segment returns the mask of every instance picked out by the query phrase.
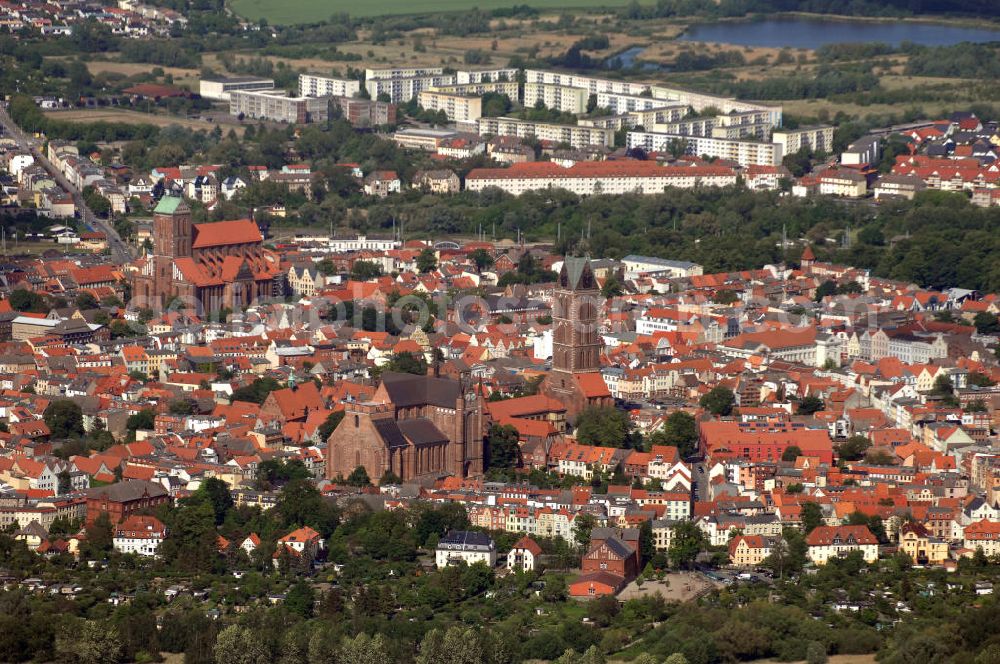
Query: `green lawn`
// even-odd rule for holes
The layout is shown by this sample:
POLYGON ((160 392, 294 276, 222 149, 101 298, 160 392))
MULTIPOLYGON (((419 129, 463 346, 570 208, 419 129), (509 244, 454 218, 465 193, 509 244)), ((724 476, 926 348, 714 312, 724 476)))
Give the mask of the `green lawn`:
MULTIPOLYGON (((233 11, 241 16, 254 21, 265 18, 272 24, 290 24, 316 22, 327 19, 335 14, 346 13, 356 16, 369 16, 464 11, 474 8, 489 10, 522 4, 521 0, 382 0, 378 2, 360 3, 350 0, 284 0, 280 3, 273 0, 231 0, 230 4, 233 11)), ((526 4, 541 10, 550 9, 619 7, 627 4, 626 0, 529 0, 526 4)))

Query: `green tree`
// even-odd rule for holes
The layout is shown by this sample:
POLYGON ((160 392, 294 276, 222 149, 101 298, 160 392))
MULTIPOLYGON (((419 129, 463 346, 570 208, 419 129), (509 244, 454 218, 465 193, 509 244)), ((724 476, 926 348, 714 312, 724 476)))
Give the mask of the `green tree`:
POLYGON ((13 290, 9 298, 10 306, 16 311, 22 312, 43 313, 48 312, 48 305, 45 299, 37 293, 21 288, 13 290))
POLYGON ((802 449, 795 445, 791 445, 787 448, 786 448, 782 454, 781 459, 784 462, 794 462, 798 457, 802 455, 802 449))
POLYGON ((697 452, 699 435, 697 422, 693 416, 684 411, 675 411, 666 418, 662 429, 654 433, 650 438, 651 445, 665 445, 677 447, 679 454, 683 459, 697 452))
POLYGON ((509 469, 517 467, 520 461, 519 435, 517 429, 511 425, 492 424, 488 435, 489 469, 509 469))
POLYGON ((358 281, 368 281, 382 276, 383 272, 379 264, 372 261, 360 260, 356 260, 352 265, 350 274, 352 279, 358 281))
POLYGON ((610 275, 606 278, 601 290, 602 296, 606 298, 610 298, 622 295, 624 293, 624 289, 623 285, 616 275, 610 275))
POLYGON ((188 499, 190 503, 201 502, 207 502, 211 507, 216 525, 221 525, 225 520, 226 516, 233 506, 234 502, 228 485, 220 479, 211 477, 205 479, 193 495, 188 499))
POLYGON ((326 500, 312 482, 302 479, 297 479, 288 482, 282 489, 274 509, 284 527, 309 526, 316 530, 324 537, 328 537, 333 531, 339 520, 337 510, 334 504, 326 500))
POLYGON ((88 310, 97 309, 100 305, 96 298, 89 292, 81 292, 75 299, 76 306, 82 310, 88 310))
POLYGON ((825 297, 836 294, 837 290, 837 283, 831 280, 826 280, 817 287, 814 298, 816 302, 821 302, 825 297))
POLYGON ((479 247, 468 254, 468 257, 476 267, 477 272, 480 272, 485 269, 492 267, 495 262, 493 256, 486 249, 479 247))
POLYGON ((62 470, 57 477, 58 481, 57 490, 57 495, 64 495, 72 491, 72 487, 71 474, 66 470, 62 470))
POLYGON ((152 430, 154 427, 156 413, 153 408, 145 408, 134 414, 129 417, 126 422, 126 429, 134 435, 135 431, 140 430, 152 430))
POLYGON ((52 402, 46 408, 43 414, 43 418, 50 431, 53 438, 59 439, 82 436, 84 432, 82 411, 79 405, 67 399, 52 402))
POLYGON ((802 529, 805 534, 809 533, 817 527, 823 525, 823 515, 821 507, 818 503, 811 501, 807 501, 802 504, 801 509, 801 515, 802 529))
POLYGON ((862 459, 867 451, 871 446, 870 440, 865 436, 858 434, 851 436, 844 442, 837 446, 836 450, 839 458, 848 461, 854 461, 862 459))
POLYGON ((346 636, 342 642, 338 664, 392 664, 393 660, 390 656, 385 638, 380 634, 370 637, 362 632, 352 639, 346 636))
POLYGON ((118 629, 113 625, 92 620, 85 620, 77 625, 70 624, 59 633, 54 647, 62 660, 76 662, 80 664, 116 664, 123 661, 123 648, 118 629))
POLYGON ((237 625, 231 625, 218 632, 214 649, 214 659, 216 664, 269 664, 272 660, 270 653, 256 631, 237 625))
POLYGON ((825 405, 824 401, 820 398, 812 395, 808 395, 801 400, 798 405, 797 412, 804 415, 811 415, 824 409, 825 405))
POLYGON ((426 375, 427 371, 427 363, 423 356, 412 353, 408 351, 402 351, 402 352, 394 354, 386 365, 382 367, 381 372, 391 372, 408 373, 418 375, 426 375))
POLYGON ((627 413, 610 406, 591 406, 584 409, 577 418, 575 434, 578 441, 586 445, 596 445, 623 448, 630 446, 632 442, 633 426, 631 419, 627 413))
POLYGON ((315 594, 311 584, 303 580, 300 580, 293 584, 286 594, 284 605, 289 612, 306 620, 312 618, 314 608, 315 594))
POLYGON ((215 524, 215 516, 212 504, 207 501, 183 503, 169 514, 167 521, 167 536, 160 545, 159 552, 167 563, 177 570, 187 572, 203 572, 217 569, 221 561, 217 548, 218 535, 215 524))
POLYGON ((260 404, 263 404, 269 394, 281 387, 277 380, 269 376, 265 376, 254 380, 251 384, 240 388, 234 391, 232 397, 232 401, 242 401, 260 404))
POLYGON ((704 533, 691 521, 682 521, 674 526, 671 541, 671 545, 668 551, 669 558, 676 567, 683 568, 689 568, 695 561, 698 555, 705 547, 705 540, 704 533))
POLYGON ((87 537, 85 545, 85 553, 87 558, 96 559, 111 551, 113 547, 113 527, 109 515, 105 512, 101 512, 90 525, 86 527, 86 533, 87 537))
POLYGON ((365 467, 363 466, 357 466, 350 474, 346 480, 346 483, 351 486, 362 487, 371 486, 371 481, 365 467))
POLYGON ((574 538, 578 545, 585 546, 589 545, 592 531, 597 524, 597 518, 592 514, 580 512, 573 518, 573 526, 574 538))
POLYGON ((342 409, 331 413, 318 428, 317 433, 320 441, 325 442, 330 436, 344 418, 345 413, 342 409))
POLYGON ((189 415, 194 414, 196 406, 194 400, 189 398, 179 398, 172 400, 169 404, 169 413, 176 415, 189 415))
POLYGON ((978 333, 983 334, 997 334, 1000 330, 1000 320, 997 315, 987 312, 978 312, 973 319, 973 324, 976 328, 978 333))
POLYGON ((724 386, 716 386, 700 398, 700 405, 714 415, 719 416, 725 416, 731 414, 735 401, 735 396, 732 390, 724 386))
POLYGON ((437 267, 437 260, 435 252, 429 247, 422 250, 418 255, 416 261, 417 270, 421 273, 428 273, 435 270, 437 267))

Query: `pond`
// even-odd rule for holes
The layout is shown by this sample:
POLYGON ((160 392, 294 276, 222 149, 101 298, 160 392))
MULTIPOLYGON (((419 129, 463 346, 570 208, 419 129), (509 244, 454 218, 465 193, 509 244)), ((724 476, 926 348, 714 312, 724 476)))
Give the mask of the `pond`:
POLYGON ((905 41, 928 46, 943 46, 966 42, 981 42, 1000 41, 1000 29, 981 28, 942 24, 899 21, 860 21, 837 19, 795 17, 791 18, 776 18, 752 21, 730 21, 691 25, 679 39, 683 41, 726 43, 744 46, 806 48, 810 49, 829 44, 842 43, 879 42, 897 45, 905 41))

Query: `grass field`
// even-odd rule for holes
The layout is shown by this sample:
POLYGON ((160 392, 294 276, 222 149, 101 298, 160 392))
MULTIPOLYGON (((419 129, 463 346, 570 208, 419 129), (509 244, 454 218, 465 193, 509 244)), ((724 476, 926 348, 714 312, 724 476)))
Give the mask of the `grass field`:
POLYGON ((204 120, 181 118, 165 115, 148 114, 129 110, 100 108, 96 109, 84 109, 61 111, 50 111, 45 113, 48 117, 73 122, 94 122, 101 121, 131 124, 150 124, 160 127, 176 125, 196 130, 212 130, 217 126, 221 126, 224 132, 228 132, 231 127, 240 135, 244 131, 242 126, 224 124, 219 125, 204 120))
MULTIPOLYGON (((382 0, 375 2, 358 4, 349 0, 287 0, 277 3, 272 0, 231 0, 230 7, 236 14, 254 21, 265 18, 269 23, 283 25, 315 22, 328 19, 333 15, 346 13, 355 16, 375 16, 467 11, 475 7, 485 10, 509 7, 519 3, 513 0, 417 0, 410 2, 406 0, 382 0)), ((529 5, 540 10, 584 8, 590 9, 625 6, 627 0, 533 0, 529 5)))

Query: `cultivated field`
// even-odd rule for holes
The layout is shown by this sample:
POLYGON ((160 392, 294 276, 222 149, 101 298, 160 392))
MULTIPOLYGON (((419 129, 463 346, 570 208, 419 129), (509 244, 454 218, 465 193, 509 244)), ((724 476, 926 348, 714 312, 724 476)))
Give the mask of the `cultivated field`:
MULTIPOLYGON (((355 16, 374 16, 466 11, 476 7, 483 10, 509 7, 516 3, 511 0, 417 0, 412 2, 405 0, 382 0, 378 2, 360 4, 346 0, 289 0, 279 3, 268 0, 232 0, 229 4, 234 12, 250 20, 266 19, 273 24, 297 24, 314 22, 327 19, 333 15, 346 13, 355 16)), ((623 6, 628 3, 622 0, 534 0, 530 6, 542 10, 549 9, 600 8, 623 6)))

